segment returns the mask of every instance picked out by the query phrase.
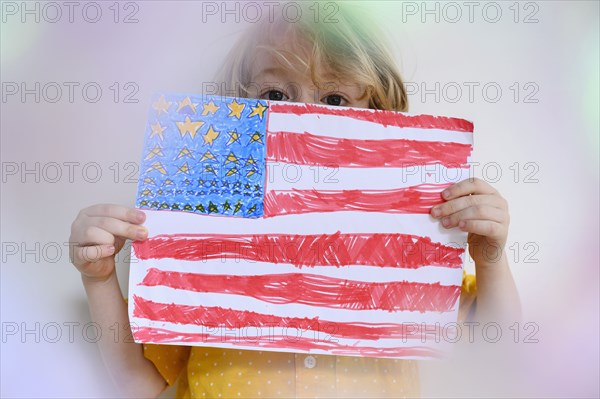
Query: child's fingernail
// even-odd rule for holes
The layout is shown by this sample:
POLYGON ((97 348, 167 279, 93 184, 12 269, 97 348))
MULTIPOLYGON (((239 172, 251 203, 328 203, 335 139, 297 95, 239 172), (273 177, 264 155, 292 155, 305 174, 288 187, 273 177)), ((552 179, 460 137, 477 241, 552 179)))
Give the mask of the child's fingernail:
POLYGON ((115 251, 115 247, 111 245, 109 246, 107 246, 106 249, 108 253, 109 254, 111 254, 115 251))
POLYGON ((143 228, 139 228, 141 229, 138 229, 136 234, 136 238, 141 240, 146 238, 148 233, 147 229, 143 228))
POLYGON ((137 221, 143 222, 145 219, 145 213, 141 211, 136 211, 136 215, 135 216, 137 221))
POLYGON ((450 197, 450 193, 449 190, 444 190, 442 193, 442 197, 446 199, 450 197))
POLYGON ((441 215, 441 209, 437 207, 433 207, 435 208, 432 208, 432 212, 431 212, 433 216, 437 218, 438 217, 441 215))
POLYGON ((450 218, 446 217, 442 219, 442 224, 445 228, 446 227, 450 224, 450 218))
POLYGON ((464 229, 466 225, 466 222, 464 221, 460 221, 459 223, 459 227, 460 229, 464 229))

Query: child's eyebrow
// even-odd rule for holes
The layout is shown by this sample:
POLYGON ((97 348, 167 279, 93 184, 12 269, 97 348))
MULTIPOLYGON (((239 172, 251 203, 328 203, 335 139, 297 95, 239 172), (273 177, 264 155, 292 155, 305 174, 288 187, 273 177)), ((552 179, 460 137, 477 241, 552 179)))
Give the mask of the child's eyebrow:
POLYGON ((255 73, 252 80, 254 81, 258 77, 269 74, 274 76, 276 77, 280 77, 285 76, 288 71, 282 68, 278 67, 270 67, 259 70, 257 73, 255 73))

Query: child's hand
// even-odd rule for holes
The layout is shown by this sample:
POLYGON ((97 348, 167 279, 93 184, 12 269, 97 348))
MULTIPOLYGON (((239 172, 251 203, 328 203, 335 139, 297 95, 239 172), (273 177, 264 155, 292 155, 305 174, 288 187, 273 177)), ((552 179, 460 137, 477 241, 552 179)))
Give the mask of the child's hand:
POLYGON ((470 178, 457 183, 449 187, 442 192, 442 196, 447 202, 433 207, 431 211, 432 216, 440 220, 445 228, 458 227, 462 230, 468 232, 469 253, 475 262, 476 266, 484 266, 497 262, 502 256, 507 239, 509 220, 508 205, 506 200, 491 186, 483 180, 476 178, 470 178))
POLYGON ((71 226, 71 234, 69 239, 70 247, 71 261, 84 277, 94 281, 106 281, 114 272, 114 257, 122 248, 126 239, 141 240, 147 238, 147 229, 139 225, 145 221, 145 215, 142 211, 117 205, 105 204, 91 206, 80 211, 71 226))

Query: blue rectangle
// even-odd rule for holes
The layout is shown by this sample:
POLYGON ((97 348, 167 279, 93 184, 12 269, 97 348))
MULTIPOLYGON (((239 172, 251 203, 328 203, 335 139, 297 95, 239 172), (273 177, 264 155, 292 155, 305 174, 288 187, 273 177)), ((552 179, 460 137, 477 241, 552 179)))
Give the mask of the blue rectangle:
POLYGON ((205 214, 213 214, 255 218, 263 216, 263 207, 266 155, 266 136, 267 102, 263 100, 181 94, 160 94, 154 96, 146 128, 136 204, 139 209, 173 210, 205 214))

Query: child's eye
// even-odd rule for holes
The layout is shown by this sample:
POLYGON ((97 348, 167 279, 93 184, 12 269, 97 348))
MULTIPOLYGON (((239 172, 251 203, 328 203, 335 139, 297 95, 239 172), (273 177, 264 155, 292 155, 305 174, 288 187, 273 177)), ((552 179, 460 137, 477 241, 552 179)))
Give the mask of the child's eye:
POLYGON ((264 93, 259 97, 262 99, 267 99, 273 101, 286 101, 289 99, 282 91, 272 89, 264 93))
POLYGON ((347 100, 343 97, 341 95, 335 94, 331 94, 322 98, 321 101, 328 105, 336 106, 340 106, 346 104, 347 100))

